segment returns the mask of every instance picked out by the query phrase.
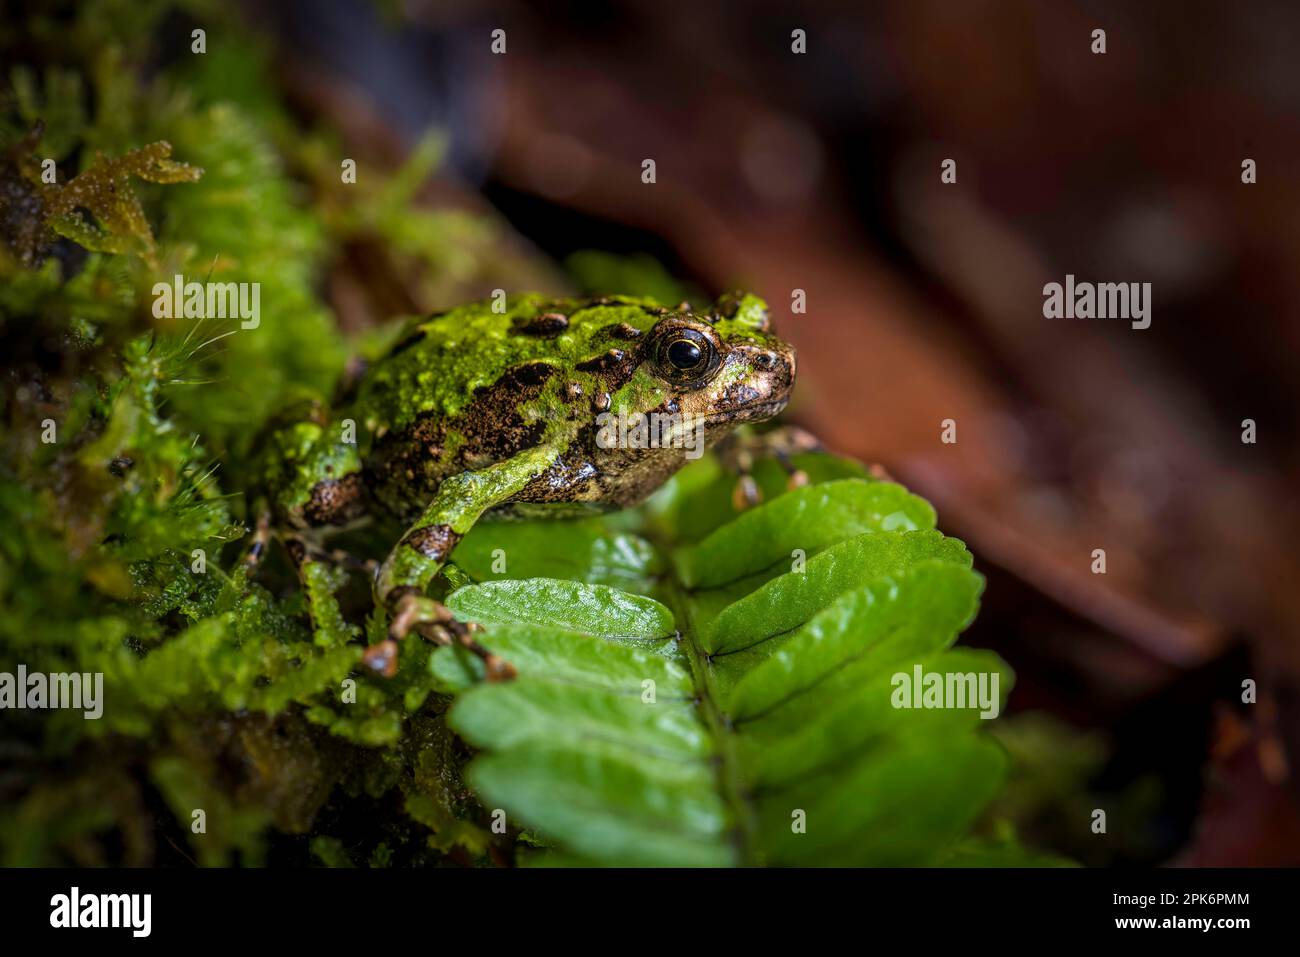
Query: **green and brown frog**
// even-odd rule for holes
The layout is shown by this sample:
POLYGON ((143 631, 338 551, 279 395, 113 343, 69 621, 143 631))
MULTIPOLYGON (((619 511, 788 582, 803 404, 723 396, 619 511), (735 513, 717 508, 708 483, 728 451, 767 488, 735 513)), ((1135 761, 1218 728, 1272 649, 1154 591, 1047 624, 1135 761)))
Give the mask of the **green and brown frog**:
POLYGON ((795 376, 795 351, 770 331, 766 307, 755 295, 727 295, 705 311, 666 307, 638 298, 555 299, 533 294, 465 306, 409 324, 388 354, 358 374, 335 410, 316 407, 310 416, 269 433, 260 460, 265 502, 248 560, 255 564, 272 532, 279 534, 297 564, 322 559, 321 535, 380 515, 408 528, 374 572, 374 600, 389 613, 389 639, 367 649, 363 661, 380 673, 394 673, 398 641, 413 631, 435 642, 458 641, 484 658, 490 679, 510 676, 512 668, 477 645, 468 627, 426 593, 460 540, 483 515, 529 517, 632 507, 702 450, 679 430, 682 441, 609 443, 611 415, 641 423, 636 414, 685 423, 709 446, 742 424, 771 418, 787 404, 795 376))

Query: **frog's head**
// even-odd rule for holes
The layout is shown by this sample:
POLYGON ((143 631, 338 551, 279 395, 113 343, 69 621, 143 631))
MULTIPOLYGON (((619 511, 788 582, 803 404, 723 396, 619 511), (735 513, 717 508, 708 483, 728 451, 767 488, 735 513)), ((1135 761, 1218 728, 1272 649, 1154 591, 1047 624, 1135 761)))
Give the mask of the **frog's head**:
POLYGON ((703 419, 712 439, 740 424, 768 419, 779 413, 786 405, 795 379, 795 353, 792 346, 770 332, 766 304, 754 295, 726 295, 707 313, 671 312, 657 322, 645 340, 643 369, 660 379, 680 414, 703 419))
POLYGON ((655 324, 639 336, 635 351, 611 350, 606 356, 627 375, 596 419, 590 465, 601 477, 598 489, 600 500, 622 507, 638 503, 677 470, 738 425, 768 419, 780 412, 788 401, 795 377, 794 348, 771 333, 764 303, 755 296, 726 296, 707 312, 653 309, 655 324))

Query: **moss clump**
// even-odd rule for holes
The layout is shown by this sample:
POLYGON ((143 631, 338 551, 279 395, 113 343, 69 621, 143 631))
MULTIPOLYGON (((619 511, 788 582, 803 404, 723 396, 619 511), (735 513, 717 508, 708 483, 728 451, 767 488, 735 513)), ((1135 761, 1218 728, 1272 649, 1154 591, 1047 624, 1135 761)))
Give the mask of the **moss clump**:
POLYGON ((43 126, 39 121, 30 134, 9 150, 6 159, 8 188, 0 197, 0 220, 10 245, 23 265, 30 265, 47 249, 54 234, 70 239, 87 250, 114 253, 138 252, 150 266, 156 266, 156 243, 140 202, 130 183, 131 177, 155 183, 195 182, 203 170, 170 160, 171 144, 160 141, 112 158, 97 152, 90 165, 65 184, 57 183, 57 170, 51 159, 37 160, 43 126))
POLYGON ((3 744, 14 769, 0 784, 0 862, 6 865, 282 862, 392 864, 489 861, 489 822, 459 781, 465 748, 446 729, 425 656, 409 654, 391 682, 360 671, 357 657, 385 622, 364 616, 364 598, 339 574, 321 570, 309 581, 316 621, 293 574, 274 559, 256 583, 236 569, 249 524, 244 498, 249 456, 261 424, 299 397, 328 395, 352 350, 322 298, 325 277, 350 243, 377 243, 408 269, 443 264, 438 294, 498 268, 484 252, 497 227, 474 217, 410 211, 406 201, 437 159, 432 146, 420 151, 383 197, 328 185, 325 170, 337 167, 330 133, 296 130, 262 68, 262 45, 217 5, 94 2, 34 15, 1 39, 0 164, 0 350, 7 358, 0 404, 0 671, 103 673, 103 718, 86 721, 80 711, 6 711, 3 744), (151 288, 179 274, 192 279, 262 284, 259 328, 153 316, 151 288), (208 30, 228 38, 213 57, 188 56, 189 30, 174 27, 197 12, 208 30))

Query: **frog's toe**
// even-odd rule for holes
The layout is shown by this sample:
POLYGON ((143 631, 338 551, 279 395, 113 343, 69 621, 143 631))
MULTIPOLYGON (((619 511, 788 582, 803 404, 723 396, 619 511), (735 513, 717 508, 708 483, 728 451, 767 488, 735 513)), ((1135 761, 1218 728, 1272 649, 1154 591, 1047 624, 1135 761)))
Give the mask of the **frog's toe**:
POLYGON ((389 638, 395 640, 402 640, 413 630, 423 631, 427 626, 440 626, 455 620, 452 614, 443 604, 411 590, 402 595, 393 607, 393 612, 389 626, 389 638))
POLYGON ((262 510, 259 514, 254 528, 252 540, 242 559, 242 566, 251 576, 260 565, 271 537, 272 531, 271 525, 272 516, 269 510, 262 510))
POLYGON ((733 489, 732 498, 733 507, 737 511, 744 511, 761 503, 762 495, 760 488, 752 475, 746 473, 739 476, 733 489))
POLYGON ((505 681, 516 677, 516 671, 511 664, 480 645, 473 636, 482 630, 477 624, 461 622, 441 603, 413 591, 402 595, 395 604, 389 627, 389 640, 381 643, 367 650, 366 662, 377 671, 391 677, 391 673, 383 670, 389 664, 387 658, 383 657, 385 646, 392 646, 392 674, 396 671, 396 642, 413 632, 434 644, 441 646, 458 644, 482 660, 488 681, 505 681))
POLYGON ((489 682, 500 682, 512 680, 517 676, 517 670, 508 661, 488 652, 483 659, 486 671, 486 677, 489 682))
POLYGON ((486 679, 490 682, 498 682, 511 680, 517 676, 517 671, 509 662, 484 648, 473 636, 476 632, 482 632, 482 627, 476 624, 453 621, 443 626, 451 639, 479 658, 484 664, 486 679))
POLYGON ((393 677, 397 673, 398 659, 398 643, 390 638, 365 648, 361 661, 364 666, 387 678, 393 677))

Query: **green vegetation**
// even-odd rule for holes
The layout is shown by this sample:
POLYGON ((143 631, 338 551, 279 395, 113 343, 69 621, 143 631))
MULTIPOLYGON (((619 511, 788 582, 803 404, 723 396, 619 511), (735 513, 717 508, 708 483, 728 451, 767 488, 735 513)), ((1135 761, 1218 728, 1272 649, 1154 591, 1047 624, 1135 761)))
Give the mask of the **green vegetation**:
POLYGON ((565 569, 575 580, 493 576, 482 555, 533 557, 529 527, 485 525, 470 534, 469 572, 485 579, 450 595, 451 608, 488 626, 485 640, 521 670, 513 683, 482 683, 479 661, 452 647, 434 652, 433 672, 458 697, 447 715, 451 727, 484 752, 469 765, 468 780, 482 798, 555 844, 542 861, 660 865, 881 865, 939 863, 973 852, 1029 863, 1012 844, 997 849, 969 836, 971 826, 1004 781, 1005 754, 982 730, 977 709, 910 711, 891 706, 891 677, 900 670, 998 673, 1003 692, 1010 688, 1010 671, 991 653, 949 647, 974 614, 982 584, 963 545, 934 531, 934 511, 895 484, 867 480, 854 465, 824 456, 805 456, 797 462, 816 482, 783 495, 776 468, 762 472, 770 502, 737 516, 717 499, 733 481, 709 459, 686 471, 643 510, 641 529, 655 544, 624 532, 584 569, 565 569), (607 586, 615 568, 623 581, 653 580, 649 598, 607 586), (696 509, 705 501, 723 525, 695 524, 696 509))

